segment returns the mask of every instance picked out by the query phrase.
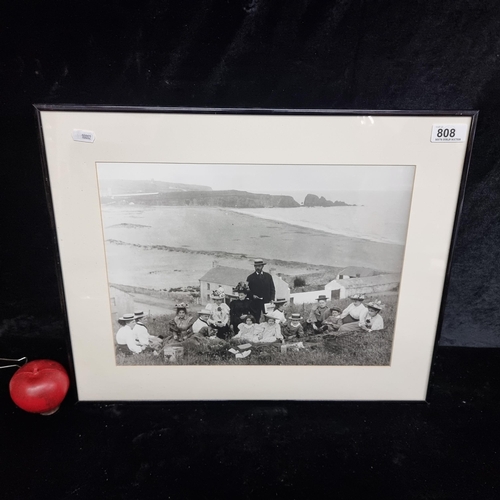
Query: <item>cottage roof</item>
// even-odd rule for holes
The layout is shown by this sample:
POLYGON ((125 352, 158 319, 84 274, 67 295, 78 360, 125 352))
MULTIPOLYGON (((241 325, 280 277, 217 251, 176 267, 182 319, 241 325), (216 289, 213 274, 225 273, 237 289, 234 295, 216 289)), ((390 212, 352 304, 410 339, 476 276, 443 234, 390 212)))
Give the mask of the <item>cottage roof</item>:
POLYGON ((381 274, 383 275, 370 276, 357 278, 343 279, 333 280, 347 289, 360 287, 362 286, 383 285, 381 284, 400 283, 400 274, 381 274))
POLYGON ((360 277, 372 276, 376 274, 377 273, 373 270, 369 268, 353 266, 348 266, 338 272, 338 275, 351 276, 356 276, 359 274, 360 277))
POLYGON ((246 281, 247 277, 254 271, 242 269, 223 266, 218 266, 213 268, 212 268, 204 275, 200 279, 200 281, 215 283, 222 285, 227 285, 236 286, 237 283, 241 281, 246 281))

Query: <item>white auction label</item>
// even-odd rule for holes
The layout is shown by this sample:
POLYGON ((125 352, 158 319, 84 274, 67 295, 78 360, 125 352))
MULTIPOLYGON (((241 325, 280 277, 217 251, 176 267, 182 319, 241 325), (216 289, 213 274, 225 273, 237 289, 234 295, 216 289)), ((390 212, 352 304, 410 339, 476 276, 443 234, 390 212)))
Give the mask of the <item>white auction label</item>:
POLYGON ((438 143, 449 143, 464 142, 467 140, 468 132, 468 126, 465 124, 435 124, 432 129, 431 142, 438 143))
POLYGON ((93 143, 95 140, 95 135, 93 131, 77 130, 76 129, 72 131, 72 137, 74 141, 82 142, 86 142, 93 143))

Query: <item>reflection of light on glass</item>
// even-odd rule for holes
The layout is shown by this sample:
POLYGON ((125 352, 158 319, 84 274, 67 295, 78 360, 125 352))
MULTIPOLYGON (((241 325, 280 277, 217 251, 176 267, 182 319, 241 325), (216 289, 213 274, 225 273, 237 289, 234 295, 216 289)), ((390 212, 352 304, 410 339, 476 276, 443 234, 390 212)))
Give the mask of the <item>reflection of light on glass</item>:
POLYGON ((370 125, 368 126, 374 125, 374 120, 372 116, 362 116, 361 119, 361 124, 364 125, 370 125))

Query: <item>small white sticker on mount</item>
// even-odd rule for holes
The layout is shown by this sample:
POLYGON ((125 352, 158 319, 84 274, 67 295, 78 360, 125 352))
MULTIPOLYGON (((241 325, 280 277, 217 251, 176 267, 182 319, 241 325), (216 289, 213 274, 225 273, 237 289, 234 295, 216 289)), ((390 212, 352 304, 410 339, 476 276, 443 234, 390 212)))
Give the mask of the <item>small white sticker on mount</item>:
POLYGON ((432 129, 431 142, 436 143, 449 143, 466 142, 468 134, 468 126, 465 124, 435 124, 432 129))
POLYGON ((83 142, 93 143, 95 140, 95 133, 91 131, 82 130, 78 130, 76 129, 72 131, 72 137, 74 141, 83 142))

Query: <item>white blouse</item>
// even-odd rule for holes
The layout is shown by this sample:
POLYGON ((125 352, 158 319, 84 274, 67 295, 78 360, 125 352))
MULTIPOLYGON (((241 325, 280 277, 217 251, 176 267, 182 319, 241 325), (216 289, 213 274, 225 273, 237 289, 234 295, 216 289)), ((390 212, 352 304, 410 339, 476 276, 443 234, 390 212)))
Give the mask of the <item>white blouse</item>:
POLYGON ((379 314, 374 315, 376 316, 371 316, 368 314, 368 310, 366 310, 366 313, 362 314, 359 321, 359 326, 364 326, 372 331, 382 330, 384 327, 383 317, 379 314))
POLYGON ((361 315, 365 312, 367 312, 367 309, 365 305, 361 303, 359 306, 355 306, 355 304, 351 303, 347 308, 343 310, 340 316, 341 320, 349 315, 355 320, 359 320, 361 315))

